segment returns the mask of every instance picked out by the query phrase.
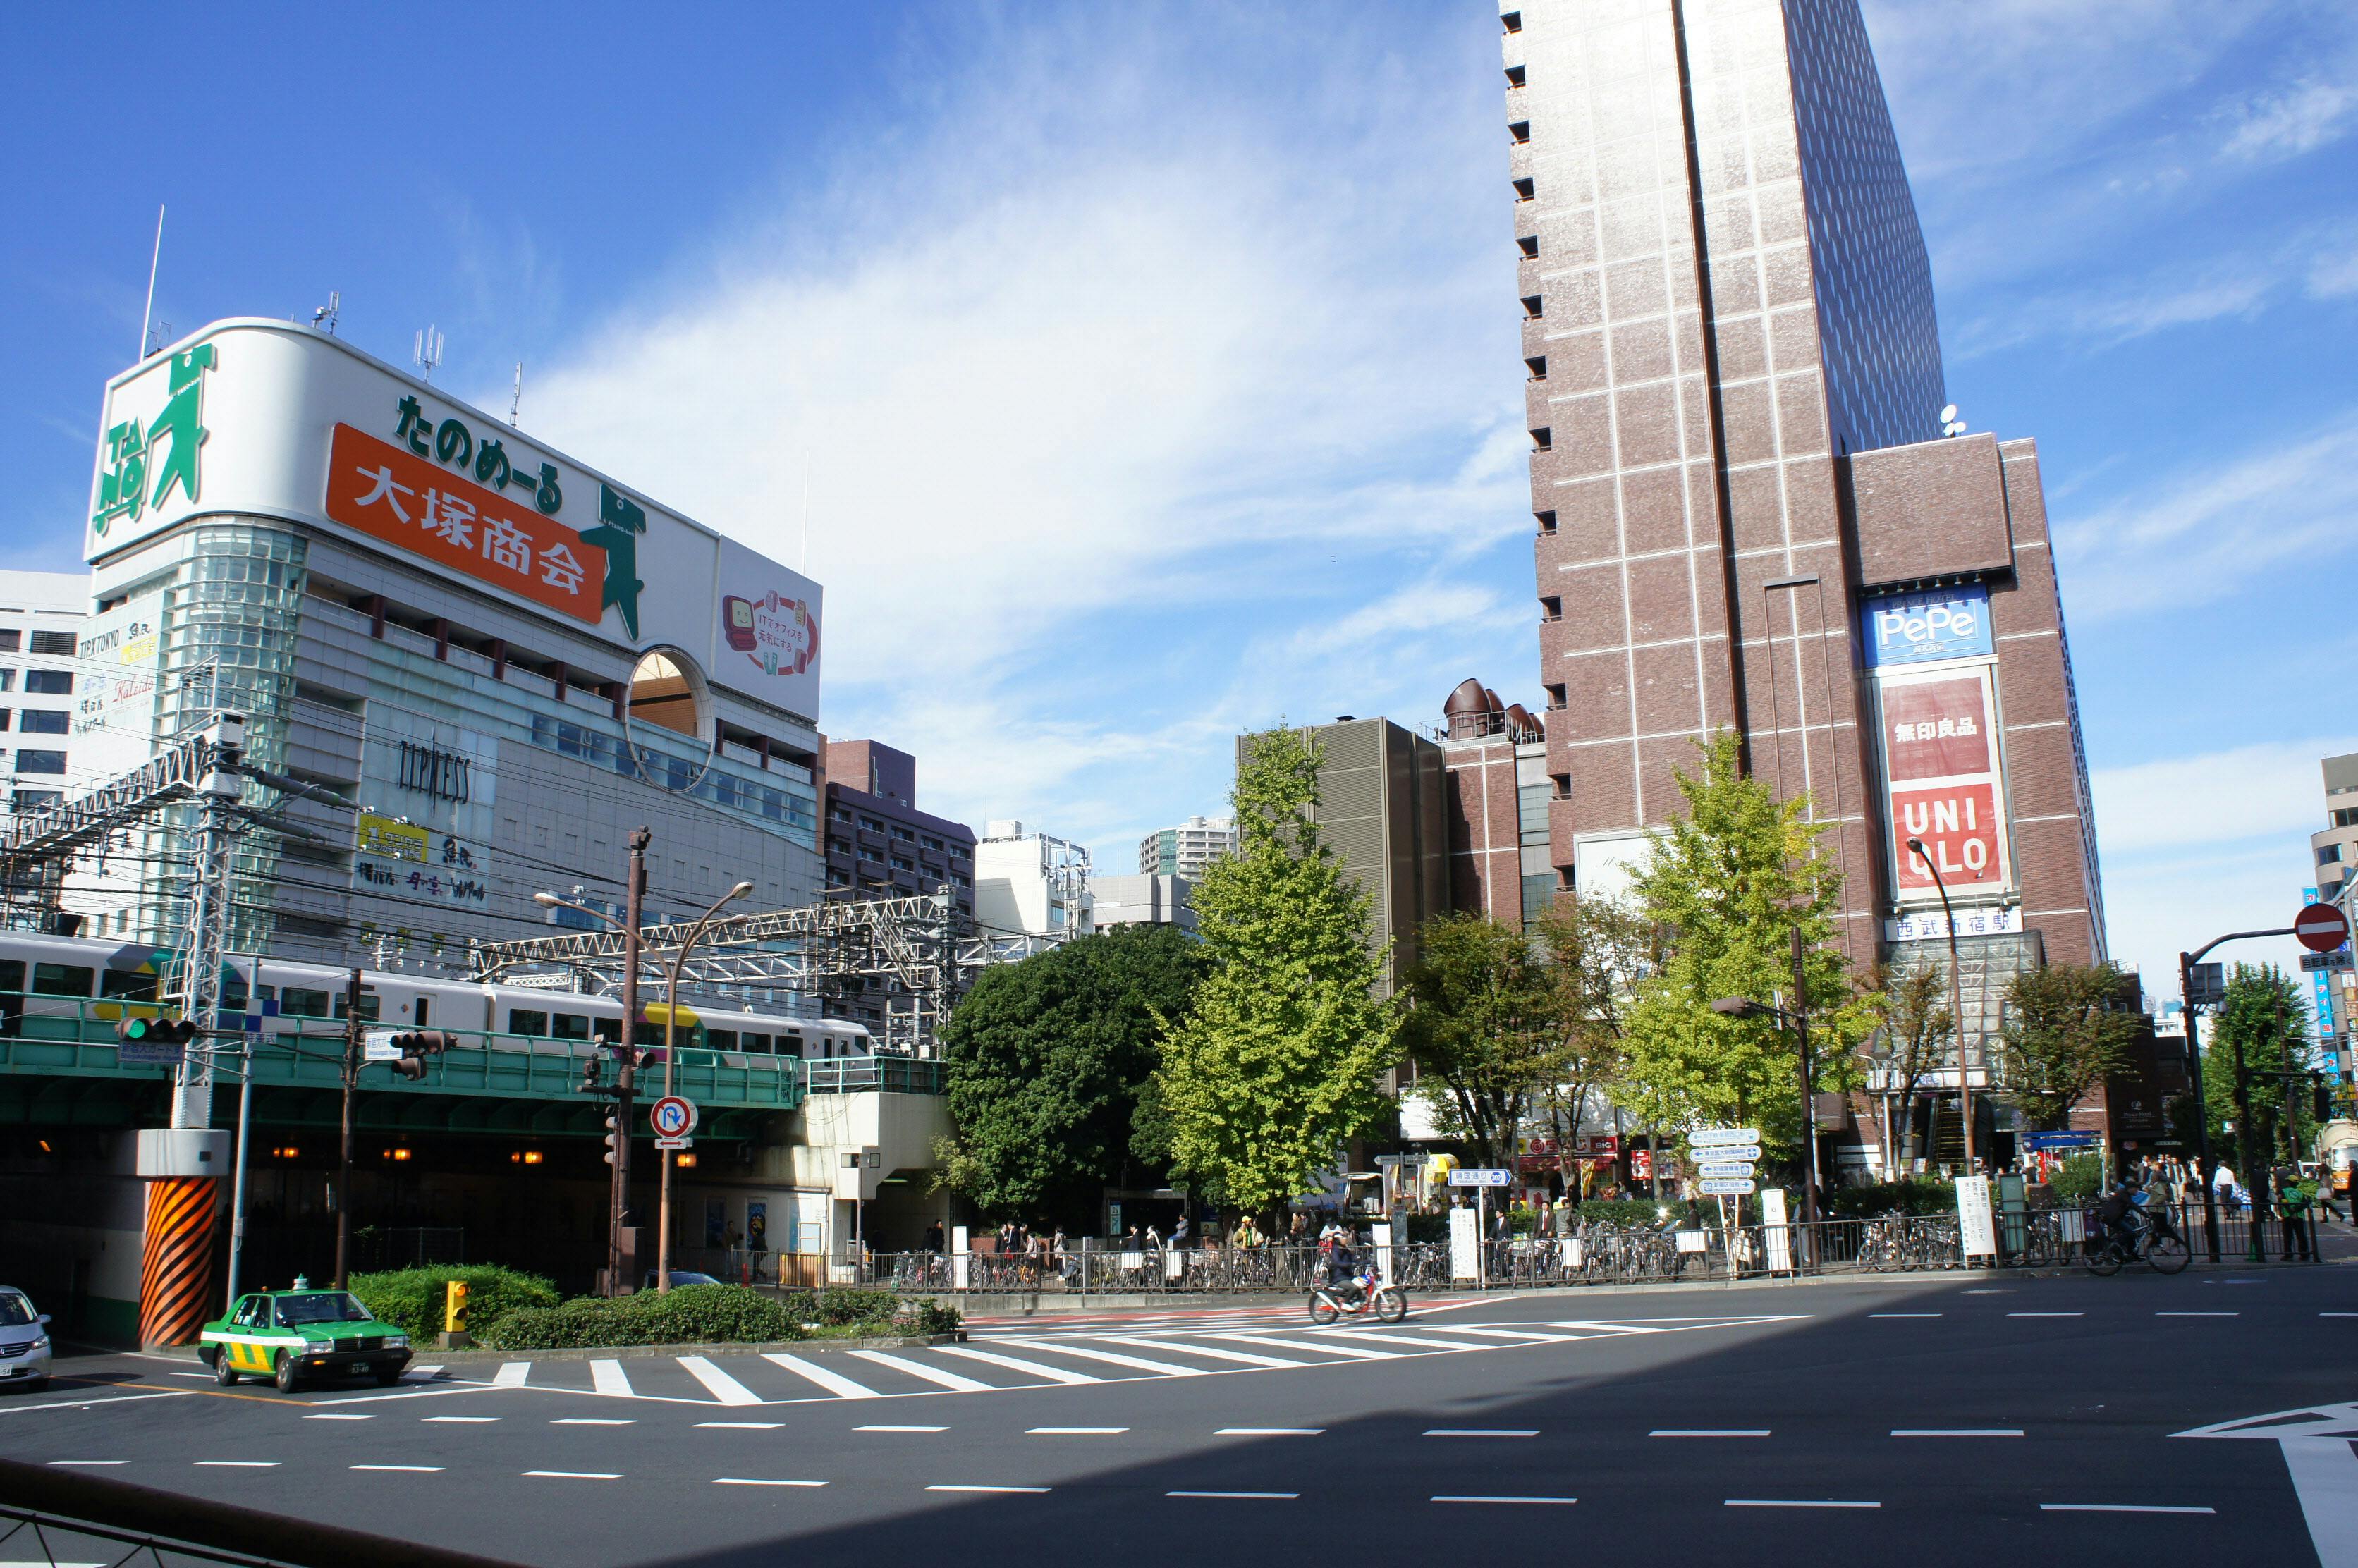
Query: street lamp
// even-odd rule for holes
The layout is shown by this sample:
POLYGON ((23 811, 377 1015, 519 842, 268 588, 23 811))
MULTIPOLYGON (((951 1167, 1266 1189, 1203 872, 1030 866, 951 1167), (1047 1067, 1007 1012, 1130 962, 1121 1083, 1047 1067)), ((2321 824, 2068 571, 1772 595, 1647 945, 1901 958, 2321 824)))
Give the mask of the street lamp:
POLYGON ((1952 1021, 1958 1049, 1960 1106, 1963 1127, 1963 1154, 1967 1174, 1975 1173, 1974 1133, 1969 1068, 1966 1051, 1955 921, 1943 879, 1920 838, 1912 837, 1907 840, 1907 848, 1919 858, 1933 879, 1943 910, 1950 959, 1952 1021))
POLYGON ((611 1193, 608 1243, 607 1295, 622 1294, 622 1228, 627 1211, 631 1114, 635 1083, 637 1001, 641 918, 647 875, 645 855, 652 836, 649 828, 641 825, 628 837, 630 857, 623 920, 619 921, 597 909, 544 892, 534 894, 535 902, 548 908, 565 908, 602 921, 622 933, 623 938, 622 1012, 619 1045, 620 1061, 615 1089, 613 1172, 611 1193))
MULTIPOLYGON (((670 1098, 676 1089, 675 1048, 677 990, 683 966, 690 951, 725 905, 753 892, 754 882, 741 880, 705 912, 673 957, 668 968, 665 1007, 664 1082, 665 1098, 670 1098)), ((665 1147, 659 1150, 661 1163, 658 1232, 657 1292, 667 1293, 670 1287, 672 1229, 671 1211, 674 1151, 665 1147)))
MULTIPOLYGON (((1801 1092, 1805 1152, 1805 1180, 1803 1195, 1804 1222, 1813 1227, 1818 1219, 1816 1195, 1819 1176, 1813 1085, 1805 995, 1797 984, 1795 994, 1798 1005, 1790 1011, 1742 997, 1721 998, 1711 1002, 1713 1011, 1725 1016, 1768 1019, 1795 1032, 1799 1050, 1801 1092)), ((1796 980, 1801 978, 1801 936, 1798 926, 1794 932, 1796 980)))

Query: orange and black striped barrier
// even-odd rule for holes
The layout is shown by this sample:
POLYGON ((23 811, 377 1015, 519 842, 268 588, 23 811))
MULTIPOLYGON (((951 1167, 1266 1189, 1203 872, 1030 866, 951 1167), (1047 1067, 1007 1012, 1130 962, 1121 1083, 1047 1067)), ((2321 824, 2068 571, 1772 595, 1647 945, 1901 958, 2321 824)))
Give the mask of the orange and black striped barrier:
POLYGON ((140 1303, 140 1339, 144 1346, 170 1346, 195 1342, 209 1314, 213 1272, 216 1217, 215 1179, 203 1177, 164 1177, 148 1181, 140 1303))

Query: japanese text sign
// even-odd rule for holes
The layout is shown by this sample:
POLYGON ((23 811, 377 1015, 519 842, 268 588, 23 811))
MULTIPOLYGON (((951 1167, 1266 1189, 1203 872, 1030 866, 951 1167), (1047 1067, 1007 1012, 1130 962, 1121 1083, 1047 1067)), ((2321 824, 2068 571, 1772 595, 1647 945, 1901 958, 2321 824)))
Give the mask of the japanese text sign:
POLYGON ((1883 705, 1889 776, 1898 782, 1987 773, 1993 771, 1987 693, 1984 678, 1976 672, 1961 678, 1885 686, 1883 705))
POLYGON ((325 506, 327 517, 438 565, 595 626, 601 619, 606 553, 573 530, 539 514, 522 502, 456 476, 435 462, 340 423, 333 432, 325 506))
POLYGON ((1996 811, 1994 783, 1985 781, 1916 788, 1893 788, 1890 796, 1895 834, 1898 846, 1898 888, 1903 892, 1934 889, 1935 881, 1927 857, 1952 895, 1973 889, 2002 886, 2006 883, 2005 838, 1996 811), (1927 855, 1920 856, 1905 847, 1911 837, 1924 843, 1927 855))

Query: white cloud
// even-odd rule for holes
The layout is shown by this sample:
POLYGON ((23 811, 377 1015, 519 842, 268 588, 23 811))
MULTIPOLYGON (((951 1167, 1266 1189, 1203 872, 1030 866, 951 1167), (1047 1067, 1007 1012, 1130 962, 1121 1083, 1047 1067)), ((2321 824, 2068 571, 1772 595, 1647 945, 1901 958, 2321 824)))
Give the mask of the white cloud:
POLYGON ((1955 358, 1968 359, 2034 341, 2077 340, 2089 348, 2109 348, 2173 328, 2255 315, 2267 302, 2276 283, 2271 274, 2237 266, 2221 267, 2210 276, 2193 281, 2180 276, 2159 278, 2125 290, 2117 285, 2041 298, 2002 297, 1991 313, 1970 321, 1953 334, 1955 358))
POLYGON ((2305 849, 2307 834, 2324 826, 2320 759, 2358 751, 2358 736, 2258 744, 2098 771, 2092 774, 2100 845, 2107 855, 2213 848, 2249 839, 2299 838, 2305 849))
POLYGON ((2215 601, 2295 559, 2319 570, 2351 547, 2350 518, 2358 512, 2358 416, 2345 412, 2299 440, 2237 457, 2212 470, 2181 467, 2093 512, 2057 523, 2053 534, 2074 618, 2090 622, 2156 608, 2215 601))
POLYGON ((2280 91, 2264 94, 2237 110, 2234 127, 2222 150, 2226 157, 2248 159, 2300 156, 2341 138, 2348 131, 2353 109, 2358 109, 2358 88, 2348 81, 2309 78, 2280 91))
MULTIPOLYGON (((2106 860, 2104 886, 2108 944, 2115 961, 2141 971, 2147 994, 2156 1000, 2178 996, 2178 956, 2234 931, 2279 929, 2291 924, 2305 881, 2305 840, 2296 852, 2257 848, 2244 853, 2198 854, 2124 865, 2106 860)), ((2208 961, 2277 964, 2288 971, 2296 970, 2299 947, 2288 937, 2234 943, 2214 951, 2208 961)))
POLYGON ((2308 274, 2307 292, 2315 298, 2339 298, 2358 293, 2358 243, 2346 238, 2336 242, 2315 259, 2308 274))

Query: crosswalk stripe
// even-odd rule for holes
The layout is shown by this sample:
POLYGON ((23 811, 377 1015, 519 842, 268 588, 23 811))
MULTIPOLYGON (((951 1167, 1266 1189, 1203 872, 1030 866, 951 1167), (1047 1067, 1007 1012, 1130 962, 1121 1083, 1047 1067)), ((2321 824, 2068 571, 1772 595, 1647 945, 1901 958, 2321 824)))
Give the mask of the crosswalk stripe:
POLYGON ((1168 1376, 1204 1376, 1202 1369, 1109 1351, 1088 1349, 1076 1345, 1046 1343, 1033 1340, 1012 1339, 1002 1342, 1023 1349, 1061 1354, 1168 1376))
POLYGON ((590 1364, 595 1392, 605 1395, 630 1396, 633 1390, 619 1360, 599 1359, 590 1364))
POLYGON ((1108 1336, 1109 1341, 1177 1352, 1264 1368, 1295 1368, 1320 1363, 1286 1359, 1229 1349, 1219 1348, 1172 1339, 1152 1339, 1115 1336, 1108 1336))
POLYGON ((406 1379, 430 1380, 445 1369, 441 1364, 413 1365, 405 1375, 406 1379))
POLYGON ((1649 1325, 1586 1320, 1573 1320, 1549 1323, 1545 1326, 1574 1329, 1585 1329, 1606 1335, 1641 1335, 1660 1333, 1664 1331, 1649 1325))
POLYGON ((1526 1331, 1487 1328, 1451 1324, 1444 1331, 1453 1336, 1467 1336, 1533 1343, 1570 1343, 1594 1336, 1577 1335, 1533 1334, 1526 1331))
POLYGON ((1106 1379, 1095 1376, 1075 1372, 1033 1361, 966 1347, 944 1346, 936 1347, 937 1354, 951 1355, 993 1364, 1061 1383, 1073 1385, 1099 1383, 1106 1379))
POLYGON ((990 1391, 994 1386, 919 1362, 914 1359, 875 1350, 855 1349, 849 1354, 934 1383, 955 1391, 990 1391))
POLYGON ((763 1358, 843 1398, 860 1399, 879 1397, 877 1391, 829 1369, 787 1353, 775 1352, 765 1354, 763 1358))
POLYGON ((503 1364, 497 1370, 492 1379, 492 1387, 520 1387, 525 1384, 531 1372, 533 1364, 528 1361, 511 1361, 503 1364))
POLYGON ((1362 1330, 1332 1328, 1328 1329, 1312 1329, 1305 1332, 1338 1338, 1403 1346, 1412 1350, 1466 1350, 1492 1347, 1476 1342, 1421 1337, 1397 1331, 1374 1332, 1362 1330))
POLYGON ((1398 1358, 1399 1353, 1371 1349, 1368 1347, 1318 1343, 1251 1335, 1236 1335, 1225 1336, 1250 1343, 1299 1351, 1313 1351, 1363 1359, 1382 1359, 1398 1358))
POLYGON ((676 1357, 679 1365, 713 1394, 719 1403, 726 1405, 761 1404, 761 1398, 704 1356, 676 1357))

